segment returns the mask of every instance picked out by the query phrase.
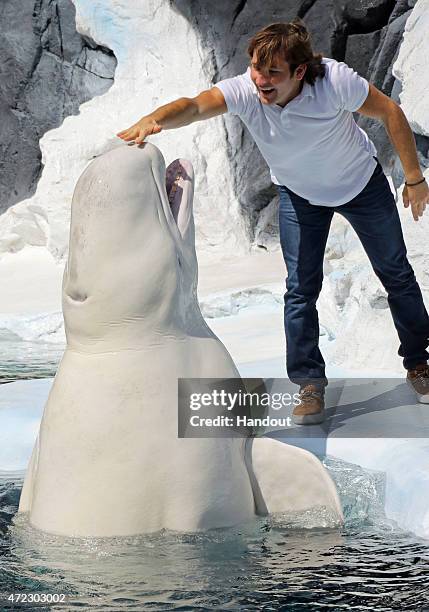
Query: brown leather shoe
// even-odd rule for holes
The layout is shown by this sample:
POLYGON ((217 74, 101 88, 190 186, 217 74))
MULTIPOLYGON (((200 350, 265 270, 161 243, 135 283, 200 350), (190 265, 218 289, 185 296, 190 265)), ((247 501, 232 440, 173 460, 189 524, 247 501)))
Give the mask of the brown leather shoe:
POLYGON ((420 403, 429 403, 429 365, 425 363, 417 365, 414 369, 408 370, 406 379, 408 384, 415 392, 420 403))
POLYGON ((324 421, 325 417, 324 407, 324 388, 313 384, 308 384, 300 388, 300 403, 295 406, 292 415, 292 420, 295 424, 302 425, 311 425, 318 424, 324 421))

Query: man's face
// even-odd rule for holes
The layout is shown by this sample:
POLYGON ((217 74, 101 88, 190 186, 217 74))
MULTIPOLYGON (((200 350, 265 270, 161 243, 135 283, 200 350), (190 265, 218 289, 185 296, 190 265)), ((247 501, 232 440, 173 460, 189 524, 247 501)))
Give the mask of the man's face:
POLYGON ((263 104, 277 104, 282 106, 299 93, 302 83, 302 78, 305 73, 305 65, 299 65, 291 77, 288 63, 277 55, 270 66, 260 66, 255 52, 251 61, 251 78, 257 88, 260 99, 263 104))

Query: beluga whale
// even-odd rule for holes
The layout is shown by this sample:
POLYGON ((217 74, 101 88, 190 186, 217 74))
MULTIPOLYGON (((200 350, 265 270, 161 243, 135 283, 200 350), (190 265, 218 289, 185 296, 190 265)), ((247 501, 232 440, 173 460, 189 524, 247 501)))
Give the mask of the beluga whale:
POLYGON ((123 144, 94 159, 81 174, 72 199, 69 250, 62 283, 62 304, 67 344, 48 397, 22 490, 19 511, 28 513, 30 524, 43 531, 74 537, 96 537, 138 535, 163 529, 191 532, 238 525, 261 514, 328 508, 340 525, 343 516, 335 485, 319 460, 310 453, 269 437, 178 438, 178 379, 240 379, 231 356, 203 318, 197 299, 197 265, 193 211, 194 174, 190 161, 177 159, 166 169, 162 152, 149 142, 141 146, 123 144))

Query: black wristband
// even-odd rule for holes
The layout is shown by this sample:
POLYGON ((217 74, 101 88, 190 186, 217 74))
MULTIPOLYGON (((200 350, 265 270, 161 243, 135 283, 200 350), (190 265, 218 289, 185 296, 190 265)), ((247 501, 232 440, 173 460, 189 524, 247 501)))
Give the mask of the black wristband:
POLYGON ((424 176, 420 181, 413 183, 409 183, 406 181, 405 180, 405 185, 408 186, 414 186, 418 185, 422 183, 426 180, 424 176))

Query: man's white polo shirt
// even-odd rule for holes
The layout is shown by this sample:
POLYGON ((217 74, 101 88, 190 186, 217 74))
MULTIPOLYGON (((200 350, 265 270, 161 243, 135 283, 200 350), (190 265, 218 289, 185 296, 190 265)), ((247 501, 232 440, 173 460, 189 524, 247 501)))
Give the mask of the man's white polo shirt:
POLYGON ((368 94, 369 82, 344 63, 328 58, 322 58, 326 68, 325 76, 316 78, 314 86, 304 83, 301 93, 283 108, 276 104, 268 105, 261 103, 256 87, 250 77, 250 68, 244 74, 221 81, 215 85, 222 91, 229 113, 238 115, 247 127, 270 168, 272 181, 277 184, 287 186, 291 191, 317 205, 336 206, 346 203, 358 194, 368 182, 376 166, 376 148, 367 135, 355 122, 352 113, 362 105, 368 94))

